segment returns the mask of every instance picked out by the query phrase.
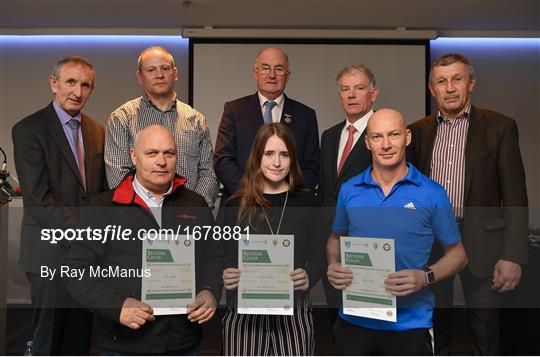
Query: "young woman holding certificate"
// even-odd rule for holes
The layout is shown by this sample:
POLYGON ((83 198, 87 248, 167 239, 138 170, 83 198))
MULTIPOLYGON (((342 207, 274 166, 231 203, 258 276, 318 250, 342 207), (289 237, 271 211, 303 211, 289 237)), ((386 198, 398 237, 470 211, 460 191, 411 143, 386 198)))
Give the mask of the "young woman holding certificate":
POLYGON ((326 270, 325 253, 326 231, 320 205, 315 195, 310 191, 303 188, 301 171, 296 157, 294 139, 289 129, 278 123, 266 124, 258 130, 246 166, 246 171, 239 190, 222 207, 218 220, 224 226, 250 227, 249 234, 266 234, 271 242, 271 237, 279 235, 294 235, 294 266, 289 275, 294 287, 294 309, 293 315, 239 314, 237 310, 238 287, 243 273, 238 267, 238 241, 233 239, 223 242, 225 262, 223 277, 229 308, 223 319, 223 351, 225 355, 314 355, 314 330, 308 290, 318 282, 326 270))

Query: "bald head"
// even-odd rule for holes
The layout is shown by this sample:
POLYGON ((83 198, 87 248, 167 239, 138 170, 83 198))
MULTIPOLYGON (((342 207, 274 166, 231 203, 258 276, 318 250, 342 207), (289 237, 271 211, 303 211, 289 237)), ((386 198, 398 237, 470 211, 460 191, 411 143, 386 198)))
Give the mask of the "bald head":
POLYGON ((134 144, 134 148, 147 145, 149 141, 151 143, 158 141, 157 138, 171 143, 169 145, 173 145, 176 151, 176 144, 173 136, 170 130, 165 127, 161 125, 151 125, 144 128, 138 132, 135 138, 134 144))
POLYGON ((373 167, 379 169, 392 169, 405 166, 405 151, 411 140, 411 135, 410 130, 406 128, 405 121, 402 114, 392 109, 380 109, 373 114, 368 121, 365 139, 366 145, 372 153, 373 167))
POLYGON ((368 121, 367 126, 367 131, 369 134, 371 126, 376 128, 382 125, 390 125, 398 129, 405 130, 406 128, 405 120, 401 113, 393 109, 388 108, 384 108, 378 110, 372 115, 368 121))
POLYGON ((177 155, 175 141, 171 132, 166 128, 160 125, 153 125, 144 128, 137 134, 134 145, 130 152, 132 162, 136 169, 136 178, 146 189, 156 195, 162 195, 168 190, 173 180, 175 172, 177 155))
POLYGON ((143 62, 146 56, 151 54, 156 55, 162 55, 166 57, 167 57, 170 62, 170 64, 173 68, 175 66, 174 61, 174 59, 171 53, 164 48, 160 46, 153 46, 143 50, 140 54, 138 60, 138 70, 142 72, 143 66, 143 62))
POLYGON ((279 48, 275 47, 269 47, 261 50, 256 57, 255 66, 260 65, 261 61, 263 61, 268 57, 279 58, 288 70, 289 60, 287 54, 279 48))

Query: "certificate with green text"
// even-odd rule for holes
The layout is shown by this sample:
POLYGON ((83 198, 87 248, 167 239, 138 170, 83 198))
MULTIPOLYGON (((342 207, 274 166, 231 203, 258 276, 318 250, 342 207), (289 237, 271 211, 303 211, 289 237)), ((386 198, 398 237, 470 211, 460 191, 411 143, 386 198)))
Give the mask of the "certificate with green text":
POLYGON ((238 243, 238 266, 241 272, 238 288, 238 304, 237 313, 242 314, 281 315, 293 315, 293 308, 294 296, 293 283, 289 275, 294 269, 294 235, 256 235, 250 234, 249 237, 244 235, 238 243))
POLYGON ((161 235, 156 239, 145 239, 142 243, 142 267, 146 274, 142 276, 141 300, 153 307, 154 315, 186 314, 187 306, 195 300, 195 246, 194 241, 184 236, 161 235))
POLYGON ((395 248, 393 239, 368 238, 364 237, 340 237, 341 262, 342 266, 350 268, 353 273, 352 283, 343 292, 343 310, 344 314, 395 322, 397 322, 396 297, 386 291, 384 281, 388 274, 395 272, 395 248))

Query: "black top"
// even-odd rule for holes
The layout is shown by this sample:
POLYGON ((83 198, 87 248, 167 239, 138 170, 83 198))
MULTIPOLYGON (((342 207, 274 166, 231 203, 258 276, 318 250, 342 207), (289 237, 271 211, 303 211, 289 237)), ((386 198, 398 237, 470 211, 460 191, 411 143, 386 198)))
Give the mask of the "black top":
MULTIPOLYGON (((319 200, 311 191, 289 191, 288 197, 279 233, 284 234, 294 235, 294 268, 302 268, 307 272, 309 279, 309 288, 313 287, 323 275, 326 270, 325 246, 327 237, 325 235, 326 229, 319 200)), ((271 234, 270 229, 260 207, 251 223, 244 217, 239 224, 238 217, 240 200, 236 198, 226 202, 220 211, 217 223, 223 226, 233 226, 250 227, 250 234, 271 234)), ((273 231, 276 235, 287 192, 275 194, 264 194, 265 198, 269 201, 270 207, 265 209, 273 231)), ((222 242, 224 253, 224 268, 238 267, 238 241, 233 239, 222 242)), ((227 300, 229 304, 236 302, 236 291, 227 291, 227 300)))
MULTIPOLYGON (((88 207, 83 208, 80 227, 103 230, 109 225, 118 227, 125 232, 130 228, 131 234, 127 240, 110 238, 106 240, 87 240, 70 242, 64 264, 71 268, 84 269, 86 273, 83 279, 72 277, 64 277, 63 281, 67 290, 80 304, 95 314, 97 346, 101 349, 129 355, 138 354, 164 354, 168 351, 180 350, 199 345, 202 338, 202 325, 192 323, 187 319, 187 315, 171 315, 157 316, 155 321, 147 323, 137 330, 133 330, 120 324, 119 317, 125 299, 129 297, 141 299, 141 289, 142 245, 146 243, 137 238, 141 230, 159 229, 160 227, 151 213, 141 205, 142 200, 135 194, 130 175, 115 189, 98 195, 88 207), (94 267, 107 268, 135 272, 127 276, 115 275, 91 276, 89 271, 94 267)), ((214 221, 211 210, 202 196, 180 185, 165 197, 162 208, 162 228, 175 230, 179 227, 213 225, 214 221)), ((196 287, 197 293, 204 289, 209 290, 218 302, 221 295, 222 248, 219 240, 195 240, 196 287)))

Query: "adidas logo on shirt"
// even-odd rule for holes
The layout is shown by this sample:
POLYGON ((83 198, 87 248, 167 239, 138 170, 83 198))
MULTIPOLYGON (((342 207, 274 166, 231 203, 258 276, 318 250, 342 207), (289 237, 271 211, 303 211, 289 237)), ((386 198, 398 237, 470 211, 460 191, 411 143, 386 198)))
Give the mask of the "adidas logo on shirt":
POLYGON ((411 202, 408 203, 402 207, 406 208, 416 210, 416 209, 413 203, 411 202))

